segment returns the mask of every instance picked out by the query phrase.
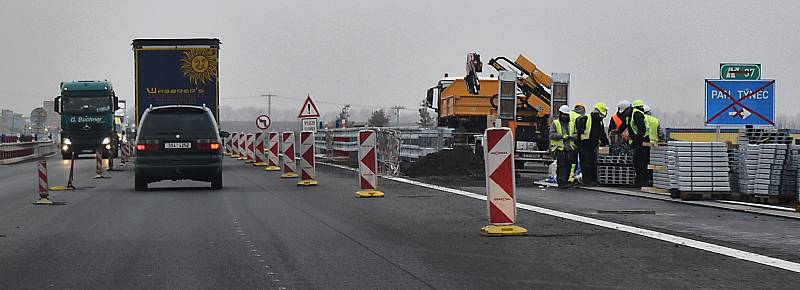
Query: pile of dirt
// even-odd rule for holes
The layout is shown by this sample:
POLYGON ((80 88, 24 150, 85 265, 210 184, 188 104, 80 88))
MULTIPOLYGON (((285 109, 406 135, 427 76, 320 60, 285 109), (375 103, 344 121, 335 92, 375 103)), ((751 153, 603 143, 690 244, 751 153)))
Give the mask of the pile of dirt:
POLYGON ((455 176, 484 175, 484 160, 467 149, 461 148, 455 148, 450 150, 445 150, 427 155, 413 163, 404 163, 401 167, 401 172, 406 175, 412 177, 423 176, 455 176))

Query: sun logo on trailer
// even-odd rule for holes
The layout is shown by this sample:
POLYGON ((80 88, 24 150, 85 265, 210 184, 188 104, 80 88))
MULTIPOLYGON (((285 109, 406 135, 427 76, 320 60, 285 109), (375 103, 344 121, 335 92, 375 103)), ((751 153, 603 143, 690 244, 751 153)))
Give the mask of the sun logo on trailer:
POLYGON ((192 83, 196 85, 204 84, 209 81, 217 77, 217 69, 218 59, 215 50, 206 48, 199 48, 195 49, 190 49, 184 52, 184 56, 180 61, 180 67, 185 77, 192 83))

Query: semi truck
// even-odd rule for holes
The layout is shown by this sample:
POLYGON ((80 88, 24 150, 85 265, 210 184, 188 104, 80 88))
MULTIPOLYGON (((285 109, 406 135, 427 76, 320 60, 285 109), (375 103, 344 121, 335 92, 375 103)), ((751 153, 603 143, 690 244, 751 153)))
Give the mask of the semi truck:
POLYGON ((61 154, 63 159, 69 159, 83 153, 90 153, 101 152, 104 158, 108 158, 109 151, 114 156, 116 156, 118 141, 114 117, 114 112, 119 109, 118 104, 118 99, 114 92, 111 82, 87 80, 88 81, 77 81, 61 82, 60 87, 60 95, 56 97, 54 101, 55 111, 61 115, 61 154))
POLYGON ((135 75, 135 99, 136 113, 135 120, 137 127, 146 108, 170 105, 187 105, 204 106, 210 109, 219 125, 219 76, 218 63, 220 43, 219 39, 213 38, 191 38, 189 39, 134 39, 132 45, 134 53, 135 75))

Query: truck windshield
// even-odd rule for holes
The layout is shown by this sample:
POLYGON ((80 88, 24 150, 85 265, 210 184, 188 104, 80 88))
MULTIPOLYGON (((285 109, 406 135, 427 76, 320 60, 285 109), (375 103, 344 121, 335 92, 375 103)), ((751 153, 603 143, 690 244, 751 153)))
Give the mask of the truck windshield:
POLYGON ((64 97, 62 103, 63 101, 63 113, 107 113, 111 112, 111 99, 108 97, 77 97, 73 96, 71 97, 64 97))

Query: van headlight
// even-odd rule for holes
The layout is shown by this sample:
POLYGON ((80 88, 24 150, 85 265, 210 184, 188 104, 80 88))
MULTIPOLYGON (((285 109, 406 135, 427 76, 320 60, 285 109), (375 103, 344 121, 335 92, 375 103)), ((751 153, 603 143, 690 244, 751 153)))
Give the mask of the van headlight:
POLYGON ((63 138, 63 144, 68 145, 72 145, 72 143, 70 139, 69 138, 65 138, 64 140, 63 138))
POLYGON ((105 137, 102 141, 102 144, 107 145, 105 144, 110 144, 111 140, 109 137, 105 137))

